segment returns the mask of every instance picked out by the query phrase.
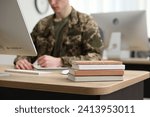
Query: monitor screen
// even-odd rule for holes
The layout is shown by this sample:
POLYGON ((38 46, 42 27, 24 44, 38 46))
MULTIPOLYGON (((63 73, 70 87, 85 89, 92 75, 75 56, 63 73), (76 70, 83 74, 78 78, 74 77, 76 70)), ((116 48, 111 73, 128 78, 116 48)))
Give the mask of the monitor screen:
POLYGON ((33 43, 30 35, 27 29, 23 15, 19 4, 19 0, 0 0, 0 54, 20 55, 24 55, 33 56, 37 55, 37 53, 35 47, 33 43))
POLYGON ((112 38, 112 34, 116 34, 115 35, 119 32, 120 33, 121 41, 121 50, 145 51, 149 51, 150 49, 150 48, 148 40, 147 29, 146 16, 146 12, 142 10, 139 11, 127 11, 117 12, 103 13, 99 13, 91 14, 97 22, 102 30, 103 32, 104 42, 105 48, 108 48, 108 46, 112 38))

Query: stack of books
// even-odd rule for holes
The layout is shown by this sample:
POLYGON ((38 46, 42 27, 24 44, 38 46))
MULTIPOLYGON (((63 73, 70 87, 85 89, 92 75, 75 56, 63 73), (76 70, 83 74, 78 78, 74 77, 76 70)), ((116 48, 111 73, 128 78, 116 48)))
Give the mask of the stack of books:
POLYGON ((107 60, 104 60, 100 61, 75 61, 72 63, 72 67, 69 70, 68 79, 72 80, 73 81, 114 81, 123 80, 123 76, 125 68, 125 66, 122 62, 122 61, 107 60))

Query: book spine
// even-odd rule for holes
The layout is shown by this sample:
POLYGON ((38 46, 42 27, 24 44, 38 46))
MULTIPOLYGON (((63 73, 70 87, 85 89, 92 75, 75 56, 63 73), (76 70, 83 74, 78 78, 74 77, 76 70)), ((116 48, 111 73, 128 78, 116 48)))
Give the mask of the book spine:
POLYGON ((70 68, 69 73, 76 76, 103 76, 106 75, 104 76, 116 75, 114 76, 123 75, 124 74, 124 70, 79 70, 71 69, 70 68))
POLYGON ((73 69, 86 70, 97 70, 100 69, 98 70, 102 69, 100 70, 104 69, 102 70, 109 69, 120 69, 124 70, 125 69, 125 65, 121 64, 123 65, 77 65, 73 64, 72 67, 73 69))
POLYGON ((90 77, 86 76, 75 76, 71 74, 68 74, 68 79, 74 81, 119 81, 123 80, 123 76, 88 76, 90 77))
POLYGON ((112 61, 108 60, 110 61, 106 60, 108 61, 75 61, 71 64, 82 65, 118 65, 122 64, 122 61, 112 61))

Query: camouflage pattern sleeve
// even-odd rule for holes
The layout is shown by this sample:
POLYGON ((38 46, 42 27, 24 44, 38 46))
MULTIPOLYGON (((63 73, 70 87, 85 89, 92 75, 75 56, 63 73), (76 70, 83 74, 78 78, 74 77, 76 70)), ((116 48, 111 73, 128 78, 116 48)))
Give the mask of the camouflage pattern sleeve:
POLYGON ((71 66, 72 62, 72 61, 77 60, 101 60, 102 56, 103 47, 103 43, 100 33, 101 35, 100 30, 100 28, 91 16, 86 15, 84 16, 83 14, 83 18, 80 19, 86 19, 86 21, 82 21, 81 25, 79 26, 83 27, 82 42, 83 43, 82 46, 81 53, 83 53, 78 56, 65 56, 61 57, 62 61, 65 67, 66 66, 71 66))

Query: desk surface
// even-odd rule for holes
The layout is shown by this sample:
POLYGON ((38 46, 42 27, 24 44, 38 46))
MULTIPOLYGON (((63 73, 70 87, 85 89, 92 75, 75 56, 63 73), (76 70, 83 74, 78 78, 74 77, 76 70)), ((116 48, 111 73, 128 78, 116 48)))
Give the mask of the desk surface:
MULTIPOLYGON (((111 93, 119 90, 137 83, 149 78, 150 75, 149 72, 145 71, 125 71, 124 78, 124 80, 122 81, 108 82, 74 82, 67 79, 67 75, 62 75, 58 73, 51 73, 47 75, 29 75, 25 74, 11 73, 10 76, 1 76, 0 79, 0 87, 7 87, 14 88, 27 89, 44 91, 48 91, 66 93, 78 94, 93 95, 102 95, 109 94, 111 93)), ((4 67, 0 67, 0 70, 2 71, 6 68, 4 67)))
POLYGON ((125 59, 120 59, 124 62, 122 63, 129 64, 143 64, 150 65, 150 59, 142 58, 127 58, 125 59))

